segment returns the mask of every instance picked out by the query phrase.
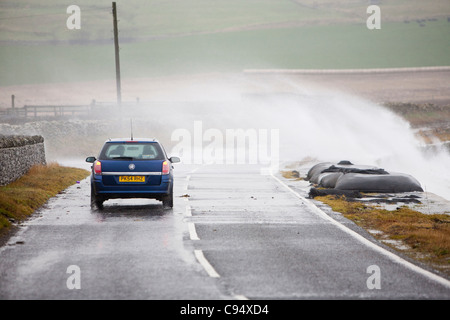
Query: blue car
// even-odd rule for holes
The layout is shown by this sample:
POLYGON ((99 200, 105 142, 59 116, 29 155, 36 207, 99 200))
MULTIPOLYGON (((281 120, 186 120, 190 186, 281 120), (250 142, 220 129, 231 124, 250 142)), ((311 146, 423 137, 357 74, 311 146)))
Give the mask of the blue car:
POLYGON ((87 157, 86 162, 93 163, 92 167, 91 182, 91 206, 99 209, 103 209, 103 202, 109 199, 120 198, 147 198, 156 199, 163 202, 164 207, 173 207, 173 184, 174 184, 172 163, 180 162, 179 157, 168 157, 162 145, 156 139, 111 139, 106 141, 98 157, 87 157))

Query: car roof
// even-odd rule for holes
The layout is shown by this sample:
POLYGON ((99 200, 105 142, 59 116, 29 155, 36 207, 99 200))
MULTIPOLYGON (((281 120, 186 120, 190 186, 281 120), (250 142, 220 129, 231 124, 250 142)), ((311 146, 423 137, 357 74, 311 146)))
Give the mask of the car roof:
POLYGON ((114 142, 129 142, 131 141, 136 142, 159 142, 157 139, 153 138, 112 138, 105 141, 105 143, 114 142))

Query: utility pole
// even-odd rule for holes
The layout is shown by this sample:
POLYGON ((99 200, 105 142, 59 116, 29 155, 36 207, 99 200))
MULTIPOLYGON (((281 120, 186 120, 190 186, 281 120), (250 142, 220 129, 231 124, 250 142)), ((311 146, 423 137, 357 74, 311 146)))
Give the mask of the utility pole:
POLYGON ((116 77, 117 97, 117 103, 120 108, 121 105, 121 89, 120 68, 119 47, 118 35, 117 16, 116 2, 112 2, 113 19, 114 33, 115 56, 116 77))

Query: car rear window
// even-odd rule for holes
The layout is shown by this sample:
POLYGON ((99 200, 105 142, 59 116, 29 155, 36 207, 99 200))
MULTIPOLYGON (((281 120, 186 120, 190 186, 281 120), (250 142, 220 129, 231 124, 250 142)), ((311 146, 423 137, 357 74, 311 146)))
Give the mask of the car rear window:
POLYGON ((106 143, 100 155, 99 159, 102 160, 164 160, 164 155, 162 150, 158 143, 136 143, 124 142, 122 143, 106 143))

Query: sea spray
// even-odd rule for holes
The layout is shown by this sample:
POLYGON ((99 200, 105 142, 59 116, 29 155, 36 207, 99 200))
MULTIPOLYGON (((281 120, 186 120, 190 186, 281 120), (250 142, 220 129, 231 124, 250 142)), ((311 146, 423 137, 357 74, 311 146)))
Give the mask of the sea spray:
POLYGON ((406 173, 414 176, 419 180, 426 191, 435 193, 450 200, 450 174, 447 167, 450 162, 450 153, 443 148, 425 148, 425 143, 415 135, 408 122, 383 106, 364 99, 340 92, 315 88, 307 92, 303 90, 291 90, 291 94, 267 94, 264 99, 258 98, 248 110, 250 114, 248 116, 254 125, 258 120, 264 122, 258 126, 270 126, 280 128, 280 159, 296 161, 309 157, 324 161, 336 162, 342 160, 350 160, 356 164, 366 164, 381 167, 388 171, 406 173), (254 116, 257 109, 259 116, 254 116))

